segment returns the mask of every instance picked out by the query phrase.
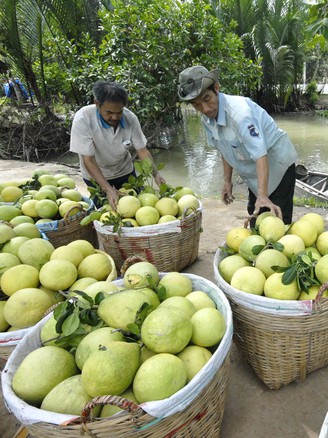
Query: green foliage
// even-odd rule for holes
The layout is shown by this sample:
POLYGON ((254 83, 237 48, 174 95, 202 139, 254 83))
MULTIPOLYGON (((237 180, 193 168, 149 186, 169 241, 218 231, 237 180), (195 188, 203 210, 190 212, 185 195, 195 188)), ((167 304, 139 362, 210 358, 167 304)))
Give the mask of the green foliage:
POLYGON ((308 102, 310 106, 314 106, 318 101, 319 99, 319 95, 317 91, 317 82, 314 80, 307 84, 306 89, 305 95, 307 96, 308 102))

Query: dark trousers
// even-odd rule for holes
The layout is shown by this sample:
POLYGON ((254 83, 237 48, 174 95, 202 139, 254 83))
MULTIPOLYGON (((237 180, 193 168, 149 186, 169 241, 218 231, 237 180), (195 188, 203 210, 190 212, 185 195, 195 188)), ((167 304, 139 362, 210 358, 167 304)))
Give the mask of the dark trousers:
MULTIPOLYGON (((285 224, 291 224, 292 220, 293 210, 293 200, 295 184, 296 175, 295 168, 295 163, 288 168, 276 190, 269 196, 270 200, 281 208, 283 216, 283 220, 285 224)), ((249 188, 249 192, 247 210, 249 215, 252 215, 255 209, 256 196, 249 188)), ((269 211, 269 209, 265 207, 260 209, 259 214, 265 211, 269 211)), ((255 226, 255 220, 250 222, 250 226, 255 226)))
MULTIPOLYGON (((118 189, 122 188, 123 184, 128 182, 128 179, 130 175, 136 177, 136 174, 134 170, 132 172, 124 176, 112 179, 107 181, 110 185, 118 189)), ((96 207, 97 208, 98 208, 102 207, 103 203, 101 201, 98 196, 94 196, 92 199, 96 207)), ((92 181, 85 179, 83 179, 87 186, 91 187, 95 187, 95 186, 92 181)), ((106 196, 104 192, 102 192, 100 196, 106 198, 106 196)))

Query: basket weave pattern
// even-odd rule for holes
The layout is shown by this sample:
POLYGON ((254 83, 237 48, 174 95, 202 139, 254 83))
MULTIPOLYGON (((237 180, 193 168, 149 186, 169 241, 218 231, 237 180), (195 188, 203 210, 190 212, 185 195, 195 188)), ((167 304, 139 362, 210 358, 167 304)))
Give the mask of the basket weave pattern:
POLYGON ((134 237, 123 235, 119 236, 117 233, 107 234, 103 233, 97 229, 97 233, 100 246, 106 252, 112 256, 118 269, 120 270, 125 260, 132 255, 136 255, 141 256, 156 266, 159 271, 179 271, 193 263, 197 259, 199 246, 199 241, 201 229, 202 215, 201 211, 198 210, 181 220, 181 233, 176 232, 134 237))

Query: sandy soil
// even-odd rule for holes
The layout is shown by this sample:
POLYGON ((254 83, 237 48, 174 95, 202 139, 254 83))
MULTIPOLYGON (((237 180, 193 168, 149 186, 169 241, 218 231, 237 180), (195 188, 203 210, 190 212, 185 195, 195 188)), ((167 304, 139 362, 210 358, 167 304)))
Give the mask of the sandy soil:
MULTIPOLYGON (((221 433, 221 437, 226 438, 318 438, 328 407, 328 367, 311 373, 303 383, 296 382, 278 390, 270 390, 261 382, 233 343, 231 354, 231 373, 224 417, 221 433)), ((214 281, 213 266, 213 258, 218 247, 223 243, 228 230, 236 226, 242 226, 246 215, 246 203, 245 196, 239 195, 235 202, 228 207, 224 205, 218 199, 203 199, 203 231, 201 235, 198 260, 184 271, 193 273, 214 281)), ((42 166, 55 173, 65 171, 75 178, 81 191, 86 190, 77 169, 54 164, 34 164, 0 160, 0 182, 21 179, 30 177, 33 169, 42 166)), ((7 410, 1 398, 0 403, 0 438, 13 438, 19 427, 18 423, 15 419, 7 410)), ((294 213, 294 220, 310 210, 305 207, 296 207, 294 213)), ((326 218, 326 210, 315 210, 326 218)), ((212 437, 219 436, 213 431, 212 437)))

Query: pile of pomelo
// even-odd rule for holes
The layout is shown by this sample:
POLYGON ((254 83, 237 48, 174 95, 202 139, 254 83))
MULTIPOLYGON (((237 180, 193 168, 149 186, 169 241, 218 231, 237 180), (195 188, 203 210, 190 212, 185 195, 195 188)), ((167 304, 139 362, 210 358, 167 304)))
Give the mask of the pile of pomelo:
MULTIPOLYGON (((316 297, 321 286, 328 281, 328 233, 325 229, 324 218, 319 214, 312 212, 304 215, 289 226, 285 225, 282 220, 274 216, 268 211, 258 216, 254 229, 238 227, 230 230, 226 236, 226 248, 220 248, 227 256, 220 261, 218 268, 220 274, 224 280, 237 290, 276 299, 287 300, 308 300, 316 297)), ((328 295, 325 291, 323 296, 328 295)))
MULTIPOLYGON (((57 308, 42 326, 40 334, 42 346, 29 353, 18 368, 13 378, 12 387, 17 396, 32 405, 48 411, 76 415, 80 415, 85 404, 94 397, 105 395, 119 395, 137 403, 164 399, 171 396, 185 386, 207 363, 223 337, 226 330, 225 318, 217 308, 215 303, 205 291, 193 290, 192 280, 186 275, 176 272, 172 272, 160 275, 154 265, 148 262, 138 262, 127 268, 118 291, 113 291, 99 300, 99 294, 95 298, 98 323, 89 333, 79 338, 76 348, 65 348, 61 329, 72 316, 66 317, 67 307, 60 313, 57 308)), ((120 409, 110 406, 104 406, 101 411, 99 407, 93 414, 102 417, 109 417, 120 409)))
POLYGON ((40 224, 58 219, 62 219, 65 215, 72 216, 84 210, 88 211, 91 207, 91 203, 85 201, 81 193, 77 190, 75 182, 73 178, 65 174, 57 174, 53 175, 44 170, 36 169, 32 175, 30 180, 20 181, 10 181, 0 184, 0 221, 6 221, 16 225, 24 223, 40 224))
POLYGON ((2 297, 0 304, 0 332, 18 330, 33 326, 44 317, 45 312, 58 302, 65 300, 69 291, 80 290, 92 285, 98 293, 101 289, 107 293, 106 289, 117 290, 108 280, 117 278, 115 265, 109 255, 94 248, 92 244, 86 240, 80 239, 56 248, 47 240, 41 238, 40 232, 35 224, 22 224, 12 227, 5 223, 0 223, 0 290, 2 297), (30 225, 29 232, 22 233, 20 228, 24 225, 30 225))

